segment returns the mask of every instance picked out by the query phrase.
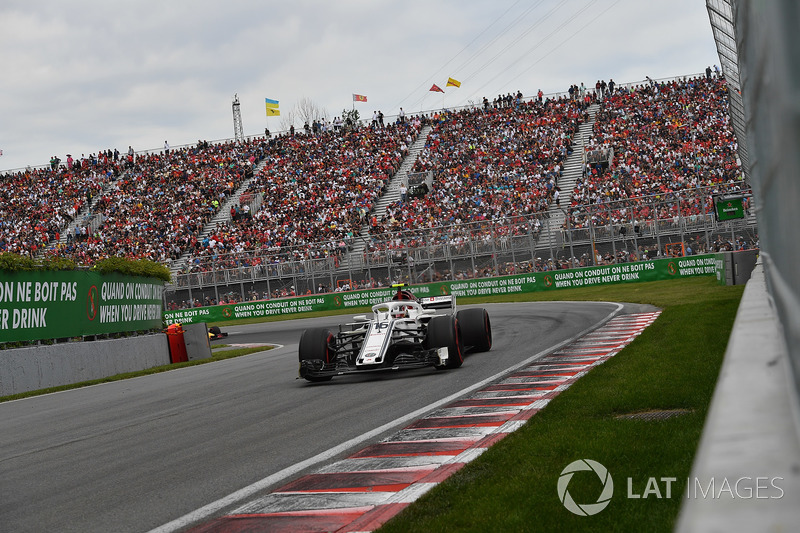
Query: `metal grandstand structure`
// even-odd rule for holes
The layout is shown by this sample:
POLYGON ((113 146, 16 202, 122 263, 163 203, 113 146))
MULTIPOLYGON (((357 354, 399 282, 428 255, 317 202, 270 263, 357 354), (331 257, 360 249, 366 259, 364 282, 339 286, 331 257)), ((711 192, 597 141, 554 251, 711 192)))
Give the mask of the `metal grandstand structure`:
POLYGON ((279 248, 194 258, 165 293, 167 307, 183 307, 205 302, 240 301, 331 291, 349 284, 350 288, 383 285, 401 281, 415 283, 493 276, 651 259, 666 256, 754 247, 758 244, 757 224, 751 211, 745 219, 718 221, 712 213, 686 214, 685 208, 698 198, 709 203, 715 194, 730 192, 749 199, 751 191, 742 183, 686 191, 668 198, 648 197, 584 206, 590 215, 586 224, 575 227, 555 225, 547 212, 504 219, 402 231, 374 236, 357 261, 336 243, 322 243, 294 248, 279 248), (646 218, 632 216, 634 205, 647 207, 654 216, 646 218), (629 213, 628 218, 619 218, 620 213, 629 213))
POLYGON ((734 27, 733 27, 731 2, 724 0, 707 0, 707 6, 712 30, 721 64, 729 89, 728 93, 731 122, 739 142, 738 151, 742 168, 749 182, 749 159, 746 142, 742 142, 746 137, 745 118, 742 100, 740 75, 737 57, 734 27))
POLYGON ((743 170, 753 188, 754 206, 761 231, 761 256, 770 292, 780 319, 788 352, 793 365, 795 384, 800 386, 800 278, 797 274, 800 252, 796 231, 800 226, 800 181, 796 175, 800 164, 800 152, 796 149, 800 142, 800 109, 797 104, 800 99, 800 65, 796 56, 800 41, 797 31, 798 9, 796 0, 776 0, 768 2, 749 2, 738 0, 707 0, 706 5, 723 69, 731 87, 731 114, 739 144, 743 170))

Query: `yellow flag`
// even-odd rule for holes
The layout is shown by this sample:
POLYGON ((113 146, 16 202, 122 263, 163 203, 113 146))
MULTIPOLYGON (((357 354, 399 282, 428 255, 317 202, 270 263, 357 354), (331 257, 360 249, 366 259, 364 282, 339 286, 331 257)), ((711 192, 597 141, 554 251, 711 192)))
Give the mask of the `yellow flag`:
POLYGON ((461 86, 461 82, 450 77, 447 82, 446 86, 450 86, 459 87, 461 86))
POLYGON ((280 111, 279 109, 271 108, 267 108, 266 111, 267 116, 280 116, 280 111))

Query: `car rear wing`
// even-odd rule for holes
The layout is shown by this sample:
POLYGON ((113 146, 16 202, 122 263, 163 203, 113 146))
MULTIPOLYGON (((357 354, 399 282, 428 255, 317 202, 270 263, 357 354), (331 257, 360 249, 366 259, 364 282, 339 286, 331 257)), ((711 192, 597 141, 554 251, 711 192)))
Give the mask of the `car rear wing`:
POLYGON ((456 295, 442 295, 444 296, 425 297, 417 298, 423 309, 447 309, 452 311, 450 312, 455 312, 456 306, 456 295))

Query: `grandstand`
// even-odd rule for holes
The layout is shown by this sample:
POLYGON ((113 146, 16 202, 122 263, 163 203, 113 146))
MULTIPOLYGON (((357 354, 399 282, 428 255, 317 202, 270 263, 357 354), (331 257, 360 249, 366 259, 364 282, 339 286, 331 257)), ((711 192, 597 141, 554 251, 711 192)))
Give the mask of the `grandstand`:
POLYGON ((720 223, 713 217, 713 196, 722 193, 750 194, 736 159, 736 142, 728 122, 726 80, 717 76, 696 76, 622 84, 610 89, 549 95, 543 99, 510 95, 470 107, 425 113, 388 123, 304 132, 175 148, 168 151, 119 156, 117 151, 1 176, 13 195, 3 200, 0 250, 36 257, 59 255, 86 265, 108 256, 151 259, 169 265, 175 278, 165 297, 171 308, 383 285, 395 281, 421 282, 544 270, 758 246, 755 219, 720 223), (414 178, 426 186, 408 190, 414 178))

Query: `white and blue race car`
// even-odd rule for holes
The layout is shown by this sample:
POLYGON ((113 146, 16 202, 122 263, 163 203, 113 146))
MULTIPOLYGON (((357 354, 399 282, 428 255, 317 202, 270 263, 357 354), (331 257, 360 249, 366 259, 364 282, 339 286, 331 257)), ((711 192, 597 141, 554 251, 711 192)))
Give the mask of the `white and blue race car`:
POLYGON ((475 307, 456 311, 456 297, 452 295, 418 298, 400 283, 392 300, 374 305, 371 319, 365 315, 354 316, 353 323, 341 325, 335 333, 326 328, 312 328, 304 331, 299 342, 299 377, 312 382, 328 381, 335 375, 366 372, 409 369, 432 366, 438 369, 449 369, 461 367, 467 349, 474 351, 488 351, 492 345, 492 336, 489 316, 485 309, 475 307))

